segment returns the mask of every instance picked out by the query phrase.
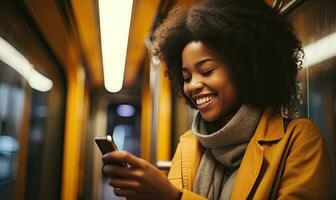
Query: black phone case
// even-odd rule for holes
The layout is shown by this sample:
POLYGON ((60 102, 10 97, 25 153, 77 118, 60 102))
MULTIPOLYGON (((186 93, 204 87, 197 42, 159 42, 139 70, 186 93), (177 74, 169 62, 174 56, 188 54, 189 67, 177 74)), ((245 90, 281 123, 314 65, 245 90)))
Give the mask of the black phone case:
POLYGON ((95 139, 95 141, 99 148, 102 154, 105 154, 109 152, 117 150, 118 149, 114 149, 113 145, 114 144, 106 139, 95 139))
MULTIPOLYGON (((95 138, 95 141, 100 150, 103 155, 107 153, 112 151, 116 151, 118 150, 116 146, 112 140, 112 142, 108 140, 105 138, 95 138)), ((123 167, 125 167, 125 165, 123 163, 119 162, 112 162, 111 164, 123 167)))

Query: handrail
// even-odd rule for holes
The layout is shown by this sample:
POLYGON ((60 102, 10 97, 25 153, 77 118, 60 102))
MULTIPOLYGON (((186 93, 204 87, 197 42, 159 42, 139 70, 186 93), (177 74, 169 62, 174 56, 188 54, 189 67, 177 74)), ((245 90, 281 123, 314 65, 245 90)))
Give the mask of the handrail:
POLYGON ((288 3, 282 8, 281 7, 280 13, 284 15, 288 13, 295 7, 304 1, 305 0, 293 0, 288 3))
POLYGON ((283 6, 283 4, 284 0, 274 0, 272 6, 272 8, 278 11, 280 11, 282 6, 283 6))

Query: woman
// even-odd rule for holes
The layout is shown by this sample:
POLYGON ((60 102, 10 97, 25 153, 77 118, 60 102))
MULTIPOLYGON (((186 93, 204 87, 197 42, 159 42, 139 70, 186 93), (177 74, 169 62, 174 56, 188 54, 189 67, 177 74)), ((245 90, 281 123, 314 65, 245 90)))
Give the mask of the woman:
POLYGON ((281 109, 296 107, 299 101, 291 97, 296 96, 295 85, 297 72, 300 67, 303 53, 300 42, 296 37, 291 26, 277 13, 260 0, 223 0, 221 1, 209 1, 193 7, 189 10, 174 9, 155 32, 154 37, 155 45, 153 54, 159 57, 167 66, 167 73, 177 91, 191 107, 198 110, 191 129, 181 137, 167 180, 154 166, 126 152, 113 152, 103 156, 104 173, 110 177, 110 185, 114 187, 116 195, 139 199, 283 199, 329 199, 331 191, 331 164, 324 142, 317 127, 309 119, 287 119, 282 117, 281 109), (122 168, 107 164, 116 159, 130 164, 131 168, 122 168))

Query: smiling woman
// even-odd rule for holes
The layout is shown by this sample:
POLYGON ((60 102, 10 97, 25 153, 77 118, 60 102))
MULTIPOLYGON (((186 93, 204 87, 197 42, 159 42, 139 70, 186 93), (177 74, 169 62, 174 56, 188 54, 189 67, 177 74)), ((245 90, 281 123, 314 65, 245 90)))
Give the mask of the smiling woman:
POLYGON ((187 10, 177 8, 172 10, 154 33, 154 46, 152 54, 158 57, 166 64, 168 77, 175 86, 178 93, 185 99, 186 103, 197 111, 190 130, 181 136, 167 180, 157 169, 145 161, 125 152, 114 152, 103 155, 104 173, 110 177, 110 185, 114 187, 115 195, 138 199, 196 199, 213 199, 217 200, 238 199, 329 199, 331 192, 331 163, 325 144, 319 130, 313 122, 307 119, 290 119, 282 114, 282 110, 297 109, 298 99, 292 97, 296 97, 296 75, 301 66, 303 53, 301 43, 296 36, 292 27, 283 17, 261 0, 208 0, 187 10), (128 162, 130 167, 122 168, 108 164, 114 161, 128 162))

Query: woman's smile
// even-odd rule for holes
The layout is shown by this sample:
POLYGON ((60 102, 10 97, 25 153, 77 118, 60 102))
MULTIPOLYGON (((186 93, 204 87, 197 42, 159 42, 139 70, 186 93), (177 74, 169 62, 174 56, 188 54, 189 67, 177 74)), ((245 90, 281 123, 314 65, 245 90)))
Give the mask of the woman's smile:
POLYGON ((203 111, 207 110, 210 106, 215 100, 216 96, 211 94, 212 95, 200 95, 195 99, 196 105, 198 109, 198 110, 203 111))

